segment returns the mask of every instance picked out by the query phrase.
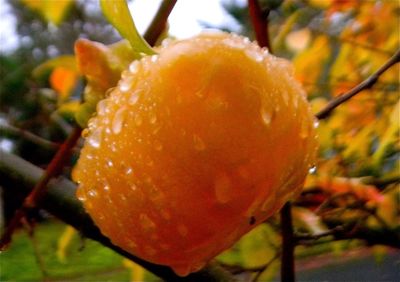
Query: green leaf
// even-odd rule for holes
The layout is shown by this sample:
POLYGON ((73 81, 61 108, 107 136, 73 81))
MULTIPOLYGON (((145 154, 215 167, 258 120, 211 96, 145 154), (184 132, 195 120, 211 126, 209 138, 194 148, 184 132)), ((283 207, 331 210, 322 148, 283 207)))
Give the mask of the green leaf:
POLYGON ((46 61, 35 68, 32 73, 35 78, 38 79, 43 76, 49 73, 53 69, 57 67, 63 67, 69 69, 73 71, 78 72, 76 64, 75 56, 69 55, 64 55, 46 61))
POLYGON ((138 32, 133 20, 129 11, 128 6, 125 0, 100 0, 101 8, 105 16, 108 20, 118 31, 123 37, 129 41, 134 51, 138 53, 143 53, 148 55, 155 54, 155 52, 138 32))

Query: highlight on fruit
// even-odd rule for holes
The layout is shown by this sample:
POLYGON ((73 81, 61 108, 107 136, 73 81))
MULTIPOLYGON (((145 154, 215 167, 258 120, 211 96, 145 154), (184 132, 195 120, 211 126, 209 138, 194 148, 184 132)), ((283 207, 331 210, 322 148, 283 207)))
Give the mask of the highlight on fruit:
POLYGON ((189 39, 177 41, 164 41, 157 54, 134 61, 123 72, 120 80, 107 97, 98 103, 96 115, 89 120, 88 128, 84 131, 85 143, 72 177, 79 185, 77 196, 102 232, 115 244, 133 254, 151 262, 170 266, 177 274, 183 276, 200 269, 217 254, 233 245, 240 237, 275 213, 289 200, 299 194, 308 171, 314 165, 317 145, 314 120, 303 89, 294 78, 291 63, 274 56, 245 37, 222 33, 204 33, 189 39))

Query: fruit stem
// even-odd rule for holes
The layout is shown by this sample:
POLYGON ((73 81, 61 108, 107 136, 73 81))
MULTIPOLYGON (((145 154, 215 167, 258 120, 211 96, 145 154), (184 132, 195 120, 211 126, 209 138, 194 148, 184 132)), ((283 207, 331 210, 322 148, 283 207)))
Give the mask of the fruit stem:
POLYGON ((165 29, 167 25, 167 22, 169 15, 174 7, 177 1, 178 0, 163 0, 155 16, 150 24, 147 29, 144 35, 144 38, 150 46, 154 46, 156 43, 158 39, 165 29))
POLYGON ((269 36, 269 23, 268 18, 270 11, 268 8, 263 11, 260 6, 258 0, 248 0, 248 5, 250 17, 252 22, 258 44, 262 47, 267 47, 270 53, 272 53, 270 41, 269 36))

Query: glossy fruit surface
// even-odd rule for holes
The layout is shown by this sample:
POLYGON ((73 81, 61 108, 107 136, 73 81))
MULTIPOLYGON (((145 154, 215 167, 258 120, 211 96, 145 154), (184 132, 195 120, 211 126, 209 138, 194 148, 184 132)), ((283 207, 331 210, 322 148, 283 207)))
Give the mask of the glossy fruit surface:
POLYGON ((86 141, 72 178, 79 183, 77 195, 102 232, 117 245, 138 256, 155 263, 169 265, 181 276, 200 269, 210 259, 233 244, 238 238, 281 208, 285 202, 300 192, 305 177, 314 160, 316 145, 313 117, 302 88, 293 78, 291 65, 285 60, 276 58, 243 37, 222 33, 200 35, 194 38, 164 44, 157 55, 133 62, 108 97, 97 104, 97 115, 90 120, 88 129, 85 133, 86 141))

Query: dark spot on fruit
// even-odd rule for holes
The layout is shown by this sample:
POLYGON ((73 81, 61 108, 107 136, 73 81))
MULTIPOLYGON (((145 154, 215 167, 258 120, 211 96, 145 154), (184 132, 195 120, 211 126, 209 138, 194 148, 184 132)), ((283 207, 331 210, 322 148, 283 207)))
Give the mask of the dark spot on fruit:
POLYGON ((249 221, 250 226, 251 225, 255 224, 256 220, 257 219, 253 216, 252 215, 249 221))

